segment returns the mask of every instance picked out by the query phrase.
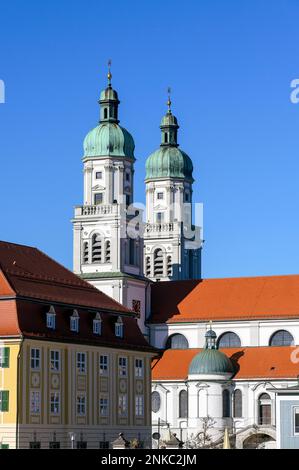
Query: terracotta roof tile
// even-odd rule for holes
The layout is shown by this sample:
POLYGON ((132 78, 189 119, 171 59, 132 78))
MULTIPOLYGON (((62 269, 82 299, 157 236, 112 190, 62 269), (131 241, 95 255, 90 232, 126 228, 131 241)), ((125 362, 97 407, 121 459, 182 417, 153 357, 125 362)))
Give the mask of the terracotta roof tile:
POLYGON ((286 318, 299 317, 299 275, 232 278, 161 282, 153 284, 151 289, 152 311, 151 321, 155 323, 190 322, 215 320, 232 320, 272 318, 286 318))
MULTIPOLYGON (((233 360, 236 368, 235 379, 247 379, 262 378, 266 379, 295 378, 299 375, 299 346, 295 347, 255 347, 233 348, 221 349, 225 354, 233 360)), ((178 350, 170 349, 165 351, 160 359, 154 359, 152 366, 152 379, 157 381, 162 380, 183 380, 187 379, 189 366, 193 357, 202 349, 194 349, 178 350)))
POLYGON ((80 278, 36 248, 0 241, 0 269, 3 273, 0 277, 0 296, 8 295, 10 285, 10 293, 14 292, 18 296, 49 301, 54 301, 78 305, 82 305, 92 307, 98 307, 126 313, 133 313, 125 307, 80 278))

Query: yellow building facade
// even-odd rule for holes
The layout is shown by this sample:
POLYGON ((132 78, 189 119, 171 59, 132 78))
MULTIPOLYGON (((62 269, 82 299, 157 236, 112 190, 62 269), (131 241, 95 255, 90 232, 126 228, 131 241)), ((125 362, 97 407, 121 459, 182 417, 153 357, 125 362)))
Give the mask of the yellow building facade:
POLYGON ((151 361, 155 351, 146 341, 138 326, 136 314, 119 304, 79 278, 34 248, 0 242, 0 448, 108 448, 122 431, 127 440, 139 440, 146 448, 151 446, 151 426, 150 397, 151 361), (38 268, 40 272, 35 273, 33 268, 38 268), (30 266, 24 265, 29 260, 30 266))

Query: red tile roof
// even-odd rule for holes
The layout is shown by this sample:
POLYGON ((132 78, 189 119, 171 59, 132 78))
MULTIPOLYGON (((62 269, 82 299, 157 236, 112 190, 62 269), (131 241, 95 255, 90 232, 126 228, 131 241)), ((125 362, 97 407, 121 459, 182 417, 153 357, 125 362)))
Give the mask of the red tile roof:
POLYGON ((80 278, 36 248, 0 241, 0 296, 16 294, 18 296, 44 300, 62 302, 68 304, 72 304, 111 310, 126 313, 134 313, 125 307, 80 278))
POLYGON ((112 299, 59 264, 36 248, 4 242, 0 242, 0 336, 22 335, 31 338, 89 344, 126 349, 146 350, 152 352, 155 350, 148 344, 138 326, 136 314, 112 299), (46 327, 46 314, 52 304, 55 308, 56 318, 56 329, 52 330, 46 327), (93 335, 93 320, 97 311, 101 313, 102 325, 102 336, 93 335), (70 331, 70 318, 75 307, 79 315, 79 333, 70 331), (124 326, 124 338, 116 337, 114 331, 116 319, 121 315, 124 326))
MULTIPOLYGON (((225 354, 232 359, 235 365, 236 369, 235 379, 252 379, 256 378, 271 379, 296 378, 299 374, 299 347, 290 347, 255 347, 233 348, 221 349, 225 354)), ((193 358, 202 349, 192 349, 180 350, 170 349, 165 351, 160 359, 154 359, 152 366, 152 379, 157 381, 164 380, 183 380, 187 379, 189 366, 193 358)))
POLYGON ((193 322, 215 320, 235 320, 281 318, 299 318, 299 275, 233 278, 160 282, 154 283, 151 287, 151 307, 152 313, 151 322, 158 323, 193 322))

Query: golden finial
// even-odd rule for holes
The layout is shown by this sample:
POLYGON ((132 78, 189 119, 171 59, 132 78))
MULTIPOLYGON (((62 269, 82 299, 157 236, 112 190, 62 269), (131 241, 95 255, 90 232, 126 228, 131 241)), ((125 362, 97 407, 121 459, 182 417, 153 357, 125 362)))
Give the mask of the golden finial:
POLYGON ((108 80, 108 84, 111 85, 112 74, 111 73, 111 59, 109 59, 108 64, 108 72, 107 76, 108 80))
POLYGON ((168 94, 168 102, 167 100, 168 111, 171 112, 171 98, 170 100, 171 93, 171 89, 169 86, 167 90, 168 94))

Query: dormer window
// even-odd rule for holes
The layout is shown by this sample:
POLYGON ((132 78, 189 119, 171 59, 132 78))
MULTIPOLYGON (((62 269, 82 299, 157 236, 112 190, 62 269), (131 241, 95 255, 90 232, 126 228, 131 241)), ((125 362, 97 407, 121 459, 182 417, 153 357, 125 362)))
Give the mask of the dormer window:
POLYGON ((73 314, 70 318, 70 330, 74 332, 79 332, 79 315, 77 310, 75 310, 74 309, 73 314))
POLYGON ((123 321, 121 317, 119 316, 116 323, 115 324, 115 335, 116 337, 123 338, 123 321))
POLYGON ((47 327, 47 328, 55 330, 56 320, 56 314, 55 310, 53 306, 52 305, 46 315, 47 327))
POLYGON ((98 311, 94 319, 93 320, 93 333, 96 335, 101 335, 102 331, 102 320, 99 312, 98 311))

